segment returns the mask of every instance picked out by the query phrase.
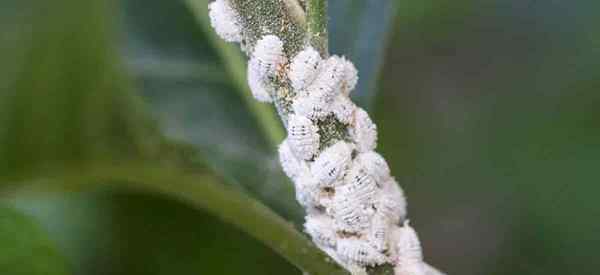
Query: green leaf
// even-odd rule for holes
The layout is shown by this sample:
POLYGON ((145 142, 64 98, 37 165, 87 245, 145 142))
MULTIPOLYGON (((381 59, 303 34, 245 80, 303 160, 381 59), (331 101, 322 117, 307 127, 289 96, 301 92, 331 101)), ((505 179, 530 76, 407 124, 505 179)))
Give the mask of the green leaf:
POLYGON ((380 71, 384 61, 385 53, 393 29, 394 18, 397 13, 397 0, 359 1, 332 0, 329 4, 329 15, 330 19, 329 28, 330 51, 334 54, 346 55, 355 65, 359 72, 359 81, 356 89, 351 95, 352 99, 362 107, 368 109, 372 107, 377 90, 381 88, 378 84, 380 80, 380 71))
POLYGON ((65 260, 58 252, 43 230, 39 228, 37 224, 28 217, 13 209, 0 205, 0 247, 0 273, 14 275, 64 275, 69 274, 67 264, 65 260))
POLYGON ((59 188, 63 190, 76 190, 105 186, 142 192, 157 193, 188 204, 197 209, 204 210, 233 225, 265 244, 301 269, 314 274, 346 274, 343 270, 333 262, 290 224, 261 203, 236 189, 224 185, 221 179, 207 172, 195 150, 186 145, 171 142, 161 135, 152 121, 146 116, 141 101, 131 91, 131 86, 121 69, 112 46, 112 33, 107 14, 113 14, 109 1, 91 1, 61 0, 50 3, 32 0, 29 7, 33 7, 31 12, 25 11, 26 16, 15 18, 20 24, 14 24, 14 31, 19 34, 21 25, 28 25, 30 33, 7 47, 6 57, 17 56, 14 63, 17 68, 1 69, 14 73, 1 82, 0 151, 0 185, 3 193, 29 188, 36 190, 59 188))
POLYGON ((164 126, 169 136, 197 146, 206 158, 207 164, 226 177, 228 183, 239 186, 267 204, 280 214, 298 224, 302 222, 303 212, 295 200, 292 185, 280 168, 275 150, 278 142, 283 137, 281 124, 273 113, 272 106, 258 102, 252 98, 245 81, 245 59, 235 45, 225 43, 218 39, 208 24, 207 0, 192 1, 128 0, 122 3, 125 10, 124 30, 127 34, 125 57, 129 68, 142 88, 142 94, 150 103, 154 112, 164 126), (275 118, 266 118, 269 111, 275 118))

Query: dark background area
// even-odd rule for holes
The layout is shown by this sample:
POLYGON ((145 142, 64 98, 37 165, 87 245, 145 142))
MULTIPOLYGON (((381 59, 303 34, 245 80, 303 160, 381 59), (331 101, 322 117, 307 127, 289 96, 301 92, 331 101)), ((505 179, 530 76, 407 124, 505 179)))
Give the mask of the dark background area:
MULTIPOLYGON (((344 0, 331 0, 331 53, 347 55, 362 68, 360 78, 365 80, 355 96, 363 106, 368 105, 379 128, 379 151, 385 156, 408 197, 411 223, 420 234, 427 261, 449 274, 463 275, 478 274, 597 274, 600 267, 596 254, 600 240, 600 173, 600 12, 600 1, 439 0, 405 0, 397 2, 397 15, 380 0, 348 5, 344 0), (379 45, 384 50, 366 59, 361 50, 379 45), (360 21, 367 12, 380 13, 380 21, 360 21), (380 76, 372 78, 381 64, 380 76)), ((174 137, 199 146, 211 168, 223 174, 235 185, 260 198, 273 198, 265 202, 299 226, 302 212, 285 186, 291 184, 281 173, 273 148, 264 139, 246 106, 234 89, 214 48, 207 41, 206 35, 182 1, 120 0, 117 14, 108 19, 120 29, 115 41, 135 86, 164 130, 174 137)), ((214 217, 158 196, 102 190, 82 193, 22 193, 3 202, 28 214, 45 229, 75 274, 170 275, 205 274, 301 274, 298 270, 260 243, 214 217)), ((14 26, 9 23, 25 9, 16 0, 0 4, 0 14, 4 19, 0 42, 13 41, 14 26)), ((16 29, 27 29, 27 25, 18 25, 16 29)))

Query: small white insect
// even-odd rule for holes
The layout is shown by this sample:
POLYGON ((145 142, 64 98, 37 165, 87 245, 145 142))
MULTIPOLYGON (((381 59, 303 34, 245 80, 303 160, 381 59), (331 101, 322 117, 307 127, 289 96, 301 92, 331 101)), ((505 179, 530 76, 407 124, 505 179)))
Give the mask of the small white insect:
POLYGON ((344 62, 337 56, 332 56, 320 63, 320 72, 314 81, 307 89, 308 94, 328 103, 332 103, 333 101, 339 93, 344 77, 344 62))
POLYGON ((316 208, 320 206, 319 200, 320 192, 319 188, 317 186, 317 182, 308 174, 294 179, 294 182, 296 194, 296 198, 299 203, 306 208, 307 212, 312 212, 316 208))
POLYGON ((242 27, 240 21, 240 17, 237 13, 231 6, 228 0, 217 0, 209 4, 209 15, 212 27, 213 27, 218 35, 224 40, 230 42, 240 42, 242 39, 242 27))
POLYGON ((306 221, 304 225, 306 233, 308 233, 312 238, 314 242, 322 246, 335 247, 337 243, 338 236, 335 229, 333 222, 330 218, 324 215, 312 215, 306 217, 306 221))
POLYGON ((370 226, 371 218, 374 213, 372 206, 368 204, 349 196, 347 196, 343 190, 339 191, 339 190, 346 186, 343 186, 337 189, 333 200, 332 207, 328 209, 330 214, 335 218, 336 226, 338 229, 349 232, 358 232, 366 229, 370 226))
POLYGON ((374 202, 380 190, 374 177, 358 162, 354 161, 345 178, 344 179, 344 185, 338 188, 340 195, 353 199, 362 204, 370 203, 374 202))
POLYGON ((318 52, 314 48, 309 46, 305 49, 301 51, 293 58, 288 72, 288 76, 291 82, 292 87, 297 91, 303 90, 304 89, 311 84, 312 84, 318 74, 319 70, 319 64, 322 60, 318 52))
POLYGON ((407 212, 407 205, 406 198, 403 191, 399 185, 394 178, 391 178, 383 184, 383 190, 377 202, 376 207, 378 210, 378 212, 388 217, 393 224, 398 224, 405 219, 407 212))
POLYGON ((371 151, 376 149, 377 143, 377 128, 370 118, 368 114, 365 110, 361 108, 357 108, 354 115, 354 120, 350 127, 349 132, 353 140, 356 142, 358 151, 361 152, 366 152, 371 151))
POLYGON ((390 178, 390 169, 385 159, 379 154, 374 151, 370 151, 361 153, 356 157, 355 162, 366 170, 367 173, 372 176, 379 185, 381 185, 390 178))
POLYGON ((319 148, 320 136, 318 133, 318 129, 311 120, 306 117, 293 114, 289 116, 288 127, 288 142, 292 151, 299 159, 310 160, 316 154, 319 148))
POLYGON ((391 229, 389 221, 387 217, 381 214, 377 213, 373 217, 367 238, 370 245, 378 251, 382 252, 388 249, 388 234, 391 229))
POLYGON ((331 110, 338 120, 344 124, 348 124, 352 121, 354 113, 357 107, 347 96, 339 94, 333 102, 331 106, 331 110))
POLYGON ((329 186, 341 177, 351 162, 352 154, 353 149, 351 145, 343 141, 338 141, 333 145, 325 149, 318 157, 311 166, 311 173, 319 182, 319 186, 329 186))
POLYGON ((364 240, 348 238, 349 239, 342 239, 338 240, 337 249, 338 254, 342 260, 350 263, 354 263, 358 264, 362 266, 370 266, 385 263, 387 260, 385 256, 373 248, 366 242, 364 240))
POLYGON ((302 95, 297 97, 294 101, 292 105, 295 114, 304 116, 314 121, 316 121, 326 117, 331 111, 330 104, 326 102, 315 96, 307 96, 302 95))
POLYGON ((423 263, 423 257, 422 248, 417 234, 413 228, 409 225, 409 221, 407 219, 402 227, 398 227, 392 232, 393 236, 396 246, 397 265, 410 265, 414 263, 423 263))
POLYGON ((279 157, 283 170, 288 177, 294 179, 299 177, 311 173, 307 163, 300 159, 296 158, 290 147, 287 139, 280 144, 279 149, 279 157))
POLYGON ((274 76, 278 71, 282 65, 288 62, 283 50, 283 43, 277 36, 273 35, 267 35, 258 40, 255 46, 253 54, 253 58, 256 59, 256 67, 259 74, 262 78, 266 78, 274 76))
POLYGON ((247 69, 247 73, 248 83, 250 89, 255 99, 261 102, 271 102, 273 101, 271 96, 273 88, 268 86, 268 85, 261 76, 259 70, 260 69, 257 60, 253 58, 249 61, 247 69))
POLYGON ((358 81, 358 72, 356 68, 353 63, 345 58, 341 58, 344 64, 344 82, 342 90, 342 94, 349 95, 352 90, 354 90, 358 81))

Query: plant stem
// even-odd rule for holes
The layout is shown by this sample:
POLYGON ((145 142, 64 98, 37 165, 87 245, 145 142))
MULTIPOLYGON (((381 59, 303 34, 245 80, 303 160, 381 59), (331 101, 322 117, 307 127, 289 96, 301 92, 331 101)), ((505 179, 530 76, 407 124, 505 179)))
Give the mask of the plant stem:
POLYGON ((325 58, 328 54, 328 46, 327 23, 328 19, 327 10, 327 0, 307 0, 307 20, 308 32, 310 36, 311 45, 317 49, 325 58))
MULTIPOLYGON (((347 275, 346 271, 328 259, 328 257, 290 224, 260 202, 230 187, 224 185, 219 178, 211 174, 205 173, 201 174, 186 172, 180 169, 153 165, 137 164, 120 165, 101 163, 87 166, 82 169, 69 169, 50 175, 37 175, 37 178, 45 178, 29 185, 11 190, 9 194, 22 191, 35 191, 58 187, 62 190, 79 191, 105 187, 131 189, 137 191, 156 193, 181 201, 199 210, 204 210, 226 222, 231 224, 270 247, 290 262, 303 271, 311 274, 336 275, 347 275)), ((26 181, 32 179, 28 178, 21 180, 26 181)), ((11 186, 3 185, 4 189, 11 186)))

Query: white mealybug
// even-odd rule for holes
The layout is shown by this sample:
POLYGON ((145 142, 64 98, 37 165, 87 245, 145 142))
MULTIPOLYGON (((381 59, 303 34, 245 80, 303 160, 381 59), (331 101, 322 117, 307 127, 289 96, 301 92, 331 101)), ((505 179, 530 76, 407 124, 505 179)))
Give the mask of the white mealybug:
POLYGON ((308 212, 320 206, 319 201, 320 191, 317 186, 317 182, 308 174, 294 179, 295 190, 296 194, 296 198, 299 203, 306 208, 308 212))
POLYGON ((347 96, 343 95, 338 95, 331 105, 331 111, 336 117, 339 121, 345 124, 348 124, 352 121, 354 113, 357 107, 347 96))
POLYGON ((378 213, 374 215, 372 220, 370 229, 368 234, 367 239, 370 245, 378 251, 382 252, 388 249, 388 233, 390 229, 390 225, 389 221, 387 217, 378 213))
POLYGON ((309 46, 305 49, 301 51, 293 58, 288 72, 288 76, 291 82, 292 87, 297 91, 303 90, 314 81, 319 71, 319 64, 321 60, 320 54, 312 47, 309 46))
POLYGON ((337 189, 333 200, 332 207, 328 210, 330 215, 334 217, 336 222, 336 226, 341 230, 349 232, 358 232, 368 228, 370 225, 371 218, 373 214, 371 205, 348 195, 344 190, 345 185, 337 189))
POLYGON ((368 114, 365 110, 361 108, 357 108, 354 114, 354 120, 349 130, 352 139, 356 142, 358 151, 361 152, 366 152, 371 151, 375 149, 377 145, 377 128, 370 118, 368 114))
POLYGON ((262 78, 267 78, 275 75, 280 67, 288 61, 284 53, 283 48, 283 43, 277 36, 273 35, 266 35, 256 42, 253 54, 253 58, 256 59, 257 65, 257 70, 259 74, 262 78))
POLYGON ((309 95, 317 98, 328 103, 332 103, 333 101, 339 93, 344 75, 344 64, 338 56, 332 56, 320 64, 320 71, 314 82, 306 89, 309 95))
POLYGON ((247 74, 248 84, 251 91, 255 99, 262 102, 272 102, 271 92, 268 90, 272 90, 272 88, 267 86, 268 85, 261 76, 259 70, 258 61, 254 58, 249 61, 247 70, 247 74))
POLYGON ((340 178, 351 162, 352 154, 352 149, 351 145, 343 141, 338 141, 333 145, 325 149, 318 157, 311 166, 311 173, 319 182, 320 186, 329 186, 335 181, 340 178))
POLYGON ((330 112, 330 105, 326 102, 319 99, 318 97, 301 95, 297 97, 294 101, 292 105, 295 114, 304 116, 312 120, 316 121, 321 119, 327 116, 330 112))
POLYGON ((344 185, 339 187, 340 193, 341 194, 346 197, 351 198, 363 204, 366 203, 371 203, 375 201, 375 197, 378 195, 380 190, 375 179, 364 167, 361 163, 355 160, 352 165, 348 173, 344 179, 344 185))
POLYGON ((240 23, 240 17, 234 9, 230 5, 229 0, 217 0, 209 4, 209 15, 212 27, 213 27, 218 35, 224 40, 230 42, 240 42, 242 39, 242 27, 240 23))
POLYGON ((357 165, 361 165, 367 172, 368 174, 372 176, 379 185, 390 178, 390 169, 385 159, 379 154, 374 151, 370 151, 361 153, 356 157, 355 162, 357 162, 357 165))
POLYGON ((330 218, 324 215, 312 215, 306 217, 306 221, 304 225, 306 233, 308 233, 312 238, 314 242, 321 246, 332 247, 336 246, 338 237, 332 221, 330 218))
POLYGON ((338 254, 342 260, 349 263, 353 263, 358 264, 362 266, 371 266, 385 263, 387 260, 385 256, 373 248, 367 243, 363 240, 357 239, 352 239, 342 239, 338 240, 337 249, 338 254))
POLYGON ((287 139, 280 144, 278 152, 279 152, 279 157, 283 170, 288 177, 294 179, 306 174, 310 173, 308 165, 305 161, 298 159, 291 150, 287 139))
POLYGON ((378 210, 378 212, 388 217, 393 224, 398 224, 405 219, 407 212, 406 208, 407 204, 405 196, 403 191, 395 179, 391 178, 383 184, 383 191, 380 196, 377 202, 376 207, 378 210))
POLYGON ((351 91, 355 88, 358 81, 358 72, 356 68, 353 63, 345 58, 341 58, 344 64, 344 81, 343 86, 342 93, 346 95, 349 95, 351 91))
POLYGON ((409 265, 413 263, 423 263, 423 257, 422 248, 417 234, 413 228, 409 224, 408 220, 404 222, 402 227, 395 228, 393 232, 393 236, 396 246, 397 265, 409 265))
POLYGON ((312 159, 319 149, 320 137, 317 126, 315 126, 311 120, 306 117, 293 114, 289 116, 288 127, 288 141, 290 146, 296 157, 306 160, 312 159))

